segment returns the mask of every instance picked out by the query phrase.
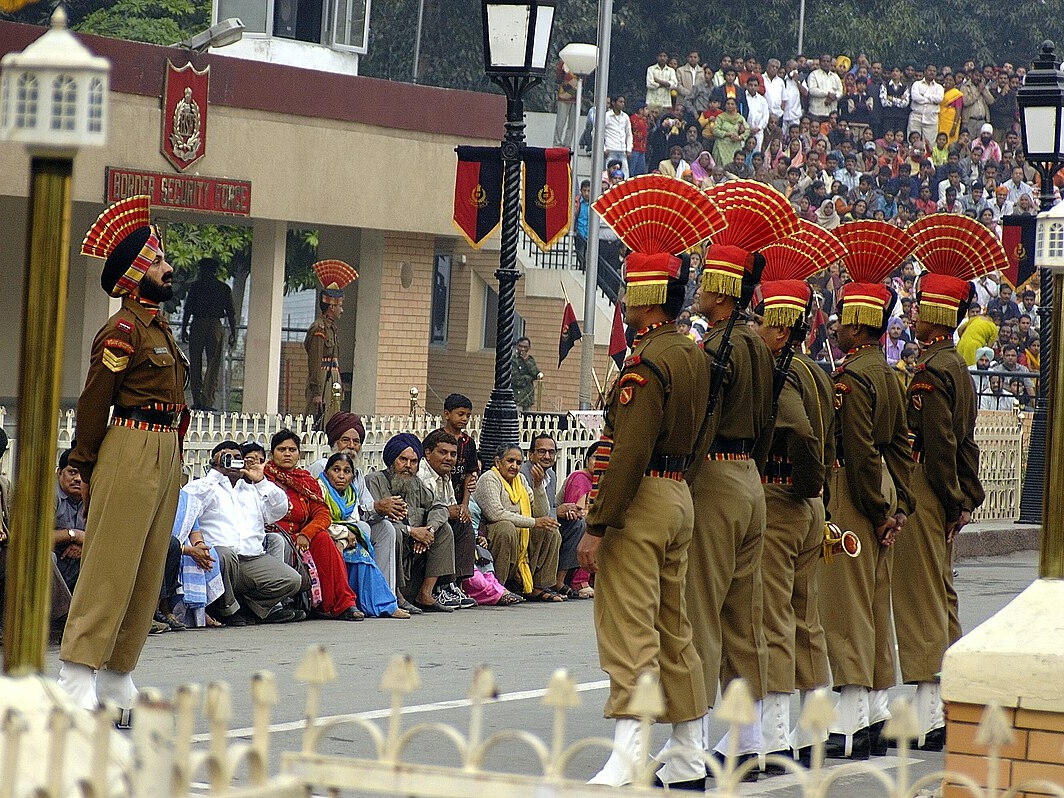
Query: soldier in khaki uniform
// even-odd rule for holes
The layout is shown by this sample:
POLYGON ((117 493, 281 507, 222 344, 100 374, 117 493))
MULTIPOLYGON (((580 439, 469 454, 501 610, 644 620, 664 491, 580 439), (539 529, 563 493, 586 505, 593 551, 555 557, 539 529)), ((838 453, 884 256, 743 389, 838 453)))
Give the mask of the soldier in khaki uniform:
POLYGON ((102 287, 113 297, 122 297, 122 307, 102 328, 94 340, 85 386, 77 407, 76 443, 68 462, 79 470, 88 513, 81 571, 63 636, 59 682, 80 706, 90 709, 109 700, 128 711, 137 695, 131 676, 148 633, 161 588, 164 565, 176 511, 181 473, 180 423, 188 416, 184 403, 187 367, 168 325, 158 317, 159 304, 172 297, 172 268, 165 260, 161 235, 149 222, 148 197, 138 196, 119 202, 102 213, 83 242, 82 254, 106 259, 101 278, 102 287))
MULTIPOLYGON (((696 305, 711 327, 702 345, 714 366, 727 369, 718 401, 708 427, 709 452, 691 485, 695 509, 695 526, 686 591, 695 643, 702 660, 710 702, 715 700, 718 680, 722 692, 734 678, 744 678, 758 702, 764 696, 767 655, 762 625, 762 546, 766 523, 765 502, 760 473, 766 462, 752 457, 756 440, 763 435, 771 436, 773 361, 769 348, 754 330, 741 321, 732 326, 730 355, 725 362, 722 346, 731 316, 744 310, 765 262, 757 250, 799 230, 799 221, 793 209, 779 193, 762 183, 734 180, 706 192, 713 199, 716 190, 729 225, 707 250, 696 305)), ((757 755, 762 746, 759 706, 756 721, 741 730, 738 751, 743 761, 757 755)), ((715 744, 705 738, 704 746, 722 756, 728 752, 727 735, 715 744)), ((757 780, 756 767, 746 773, 748 780, 757 780)))
MULTIPOLYGON (((819 741, 798 728, 792 730, 790 718, 791 695, 797 687, 804 700, 808 692, 831 683, 824 630, 820 622, 818 566, 824 543, 826 475, 835 458, 833 386, 826 372, 801 352, 786 349, 801 345, 812 294, 806 279, 843 256, 845 249, 831 233, 816 227, 763 249, 767 264, 753 302, 757 330, 777 361, 775 389, 779 391, 773 433, 761 440, 770 448, 763 481, 767 520, 762 557, 764 626, 768 656, 766 694, 762 704, 763 752, 787 757, 794 748, 806 758, 812 744, 819 741)), ((783 773, 777 762, 765 766, 767 773, 783 773)))
MULTIPOLYGON (((639 758, 638 723, 627 710, 638 676, 647 671, 658 674, 665 697, 665 711, 660 720, 673 724, 670 739, 659 759, 664 762, 657 778, 674 789, 705 790, 705 769, 701 744, 707 701, 700 660, 692 643, 683 590, 694 519, 691 496, 684 478, 705 452, 697 449, 697 435, 704 418, 709 389, 707 361, 694 342, 677 332, 673 322, 682 307, 690 262, 667 251, 647 254, 635 251, 626 258, 626 323, 638 330, 629 356, 609 395, 604 434, 593 465, 594 484, 586 530, 578 549, 579 564, 596 573, 595 622, 601 666, 610 676, 611 688, 604 715, 616 719, 614 753, 590 782, 615 786, 631 783, 644 764, 639 758)), ((672 193, 679 181, 648 174, 627 182, 645 187, 648 205, 654 205, 652 197, 672 193)), ((659 245, 680 253, 695 243, 677 235, 659 245)), ((598 201, 595 209, 610 223, 611 191, 598 201)), ((619 221, 614 231, 631 246, 625 225, 619 221)), ((637 213, 626 217, 629 225, 644 217, 637 213)), ((692 202, 708 205, 704 197, 694 197, 692 202)), ((704 212, 720 215, 711 205, 704 212)))
POLYGON ((921 734, 916 743, 924 750, 942 750, 945 740, 945 723, 938 681, 944 650, 961 636, 952 576, 952 540, 985 498, 979 478, 979 450, 973 438, 978 404, 967 364, 954 347, 953 332, 966 315, 975 290, 970 281, 996 269, 1006 269, 1007 260, 999 240, 984 227, 968 219, 935 213, 917 221, 909 230, 917 244, 916 257, 928 271, 921 275, 916 293, 920 311, 915 333, 924 348, 907 392, 907 422, 913 436, 914 475, 912 484, 917 506, 895 548, 895 567, 906 576, 893 585, 893 604, 903 682, 917 684, 915 704, 921 734))
POLYGON ((304 348, 307 354, 308 372, 305 414, 319 420, 318 428, 323 429, 331 416, 340 409, 340 403, 334 398, 333 383, 342 383, 340 374, 336 324, 343 313, 344 289, 358 277, 356 270, 345 262, 337 260, 323 260, 314 264, 313 268, 319 279, 322 289, 319 307, 321 314, 307 331, 304 341, 304 348))
POLYGON ((836 418, 836 462, 829 479, 830 495, 828 511, 834 523, 857 534, 862 546, 860 557, 822 569, 821 593, 832 598, 821 606, 834 685, 840 696, 826 752, 828 756, 867 759, 871 752, 885 753, 885 743, 878 736, 888 717, 887 690, 895 684, 894 640, 891 628, 890 590, 894 542, 915 504, 909 490, 912 462, 901 387, 894 370, 887 366, 880 342, 897 295, 881 281, 912 253, 915 244, 906 232, 882 222, 864 221, 845 224, 834 231, 847 248, 846 268, 855 281, 842 287, 839 303, 838 345, 848 354, 834 374, 836 418))

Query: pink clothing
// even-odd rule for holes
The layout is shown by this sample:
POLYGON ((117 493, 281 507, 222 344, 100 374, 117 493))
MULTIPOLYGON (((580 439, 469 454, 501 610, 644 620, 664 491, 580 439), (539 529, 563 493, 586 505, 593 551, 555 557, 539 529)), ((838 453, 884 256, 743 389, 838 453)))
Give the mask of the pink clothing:
POLYGON ((495 605, 507 591, 498 581, 493 572, 483 572, 475 568, 473 575, 464 581, 462 585, 463 590, 468 596, 476 601, 478 605, 495 605))
POLYGON ((592 487, 591 477, 585 472, 581 470, 572 473, 566 481, 564 486, 563 497, 563 503, 572 504, 576 504, 586 495, 591 491, 592 487))

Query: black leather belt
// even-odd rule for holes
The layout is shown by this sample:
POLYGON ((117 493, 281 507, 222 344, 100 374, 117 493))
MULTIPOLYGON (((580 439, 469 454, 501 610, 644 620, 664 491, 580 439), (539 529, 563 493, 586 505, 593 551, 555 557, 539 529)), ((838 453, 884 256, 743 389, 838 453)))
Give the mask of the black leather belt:
POLYGON ((113 415, 115 419, 121 419, 149 425, 169 427, 177 427, 180 421, 180 412, 165 411, 143 408, 129 408, 115 407, 113 415))
POLYGON ((709 450, 709 454, 749 455, 752 451, 754 442, 753 439, 735 439, 716 437, 709 450))
POLYGON ((687 456, 653 455, 648 463, 647 470, 670 472, 683 472, 687 470, 691 463, 691 457, 687 456))

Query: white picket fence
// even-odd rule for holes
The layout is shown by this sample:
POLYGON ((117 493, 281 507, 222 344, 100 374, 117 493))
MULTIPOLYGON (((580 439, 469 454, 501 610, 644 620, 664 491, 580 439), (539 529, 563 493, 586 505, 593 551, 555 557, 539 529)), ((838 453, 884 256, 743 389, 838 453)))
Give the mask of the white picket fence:
MULTIPOLYGON (((978 417, 975 436, 981 450, 980 475, 987 498, 973 516, 974 521, 1018 519, 1026 441, 1022 417, 1011 411, 981 411, 978 417)), ((281 429, 290 429, 300 437, 303 466, 329 453, 329 447, 324 433, 313 429, 312 419, 304 416, 212 413, 195 412, 185 439, 184 469, 188 480, 204 475, 213 448, 220 442, 229 439, 241 443, 254 439, 268 449, 270 438, 281 429)), ((560 483, 574 470, 581 468, 586 448, 600 436, 603 415, 597 411, 574 411, 563 417, 553 414, 526 414, 521 417, 521 444, 528 451, 534 434, 547 433, 554 437, 558 450, 556 469, 560 483)), ((383 467, 382 456, 384 445, 395 433, 410 432, 421 438, 444 424, 440 416, 418 413, 411 415, 387 415, 365 416, 366 437, 362 451, 364 469, 375 470, 383 467)), ((58 453, 67 450, 74 436, 75 420, 74 411, 64 411, 58 419, 58 453)), ((479 441, 484 417, 473 415, 466 432, 479 441)), ((13 438, 10 445, 12 453, 3 461, 9 470, 15 461, 14 451, 18 442, 13 438)), ((5 421, 6 409, 0 406, 0 426, 5 421)))
MULTIPOLYGON (((300 751, 282 751, 279 760, 271 752, 270 716, 278 695, 273 675, 265 671, 253 675, 251 686, 253 729, 249 740, 231 740, 228 734, 233 704, 228 684, 180 687, 171 700, 152 690, 142 692, 135 708, 132 741, 113 731, 104 709, 93 715, 72 708, 53 687, 35 686, 44 696, 34 705, 9 710, 0 729, 0 796, 48 798, 186 798, 192 794, 236 798, 305 798, 309 795, 370 795, 436 798, 563 796, 570 798, 600 798, 618 791, 584 783, 569 772, 574 755, 589 748, 600 749, 604 761, 613 741, 599 737, 571 741, 567 735, 567 716, 582 703, 574 680, 562 669, 553 673, 542 702, 554 712, 550 741, 516 727, 484 736, 484 709, 497 695, 491 671, 477 668, 468 696, 469 720, 466 729, 440 723, 420 723, 404 728, 404 701, 421 684, 417 666, 409 657, 396 656, 381 678, 380 690, 391 697, 389 714, 380 724, 354 716, 320 717, 322 687, 339 678, 332 658, 325 646, 312 646, 297 668, 295 678, 308 686, 300 751), (529 751, 539 770, 533 774, 487 769, 484 763, 496 748, 517 745, 529 751), (340 756, 318 752, 321 742, 342 729, 342 734, 369 740, 372 756, 340 756), (451 764, 429 765, 413 759, 426 736, 455 753, 451 764), (198 714, 209 728, 204 745, 194 740, 198 714)), ((903 798, 931 794, 947 783, 969 798, 1011 798, 1034 793, 1064 798, 1064 786, 1046 781, 1031 781, 999 791, 997 775, 1008 763, 1001 750, 1012 741, 1008 721, 1000 707, 987 706, 977 737, 986 747, 990 788, 982 787, 965 774, 941 771, 911 779, 911 741, 920 733, 915 711, 907 699, 894 701, 884 735, 897 741, 897 767, 887 771, 865 761, 824 768, 824 742, 815 744, 809 771, 787 758, 773 756, 766 759, 785 768, 803 798, 853 794, 844 780, 866 775, 877 787, 873 793, 903 798)), ((649 758, 650 725, 664 711, 664 697, 654 675, 642 675, 627 710, 643 725, 642 748, 633 785, 624 789, 625 795, 662 796, 650 786, 658 763, 649 758)), ((736 740, 741 725, 754 717, 755 706, 746 683, 733 680, 714 713, 736 740)), ((707 752, 700 752, 713 779, 709 795, 730 798, 742 794, 741 777, 758 763, 756 758, 740 767, 732 754, 721 765, 707 752)), ((816 739, 825 738, 836 713, 831 692, 825 688, 806 699, 799 723, 816 739)), ((20 686, 15 681, 0 677, 0 692, 20 686)))

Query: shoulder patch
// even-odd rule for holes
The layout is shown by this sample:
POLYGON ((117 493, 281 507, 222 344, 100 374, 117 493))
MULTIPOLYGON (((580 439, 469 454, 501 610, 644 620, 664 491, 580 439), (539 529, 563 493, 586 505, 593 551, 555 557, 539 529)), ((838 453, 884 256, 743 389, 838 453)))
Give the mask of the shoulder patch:
POLYGON ((931 392, 934 390, 934 386, 928 382, 915 382, 910 385, 910 391, 914 393, 921 392, 931 392))
POLYGON ((647 384, 647 379, 640 374, 631 372, 624 374, 619 378, 618 385, 623 386, 628 383, 633 383, 641 386, 647 384))
POLYGON ((312 337, 318 337, 324 339, 326 338, 324 331, 320 328, 312 331, 312 337))
POLYGON ((120 331, 127 333, 134 333, 134 325, 129 321, 125 319, 119 319, 116 323, 116 328, 120 331))
POLYGON ((639 365, 642 361, 641 355, 632 355, 623 361, 622 370, 639 365))
POLYGON ((834 384, 834 406, 835 410, 839 410, 843 405, 845 395, 851 392, 851 388, 847 383, 835 381, 834 384))
POLYGON ((124 352, 128 355, 134 354, 135 350, 133 346, 129 342, 115 338, 109 338, 104 341, 103 347, 113 349, 124 352))
POLYGON ((627 405, 633 397, 634 389, 632 386, 625 386, 620 389, 619 396, 619 400, 622 405, 627 405))

